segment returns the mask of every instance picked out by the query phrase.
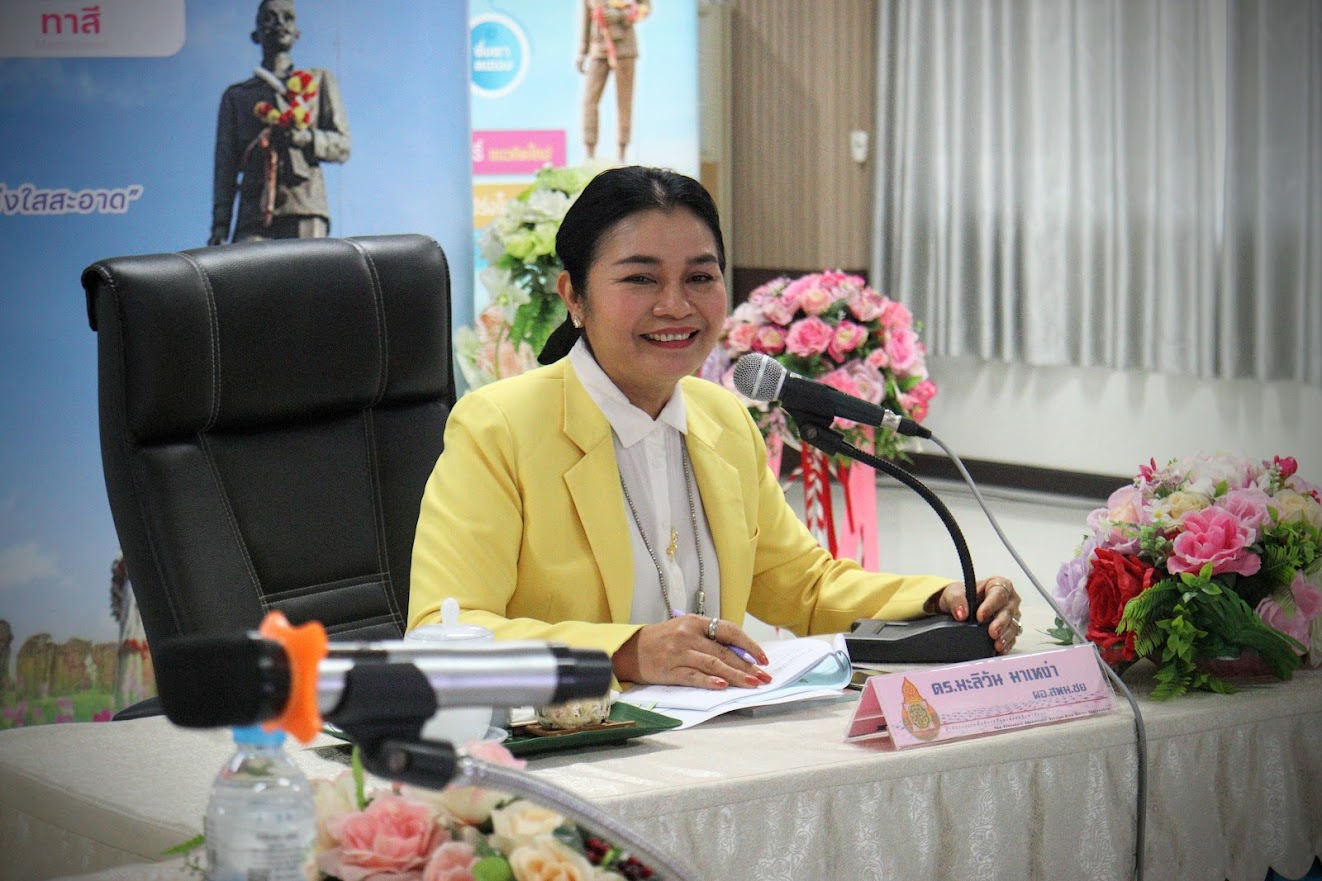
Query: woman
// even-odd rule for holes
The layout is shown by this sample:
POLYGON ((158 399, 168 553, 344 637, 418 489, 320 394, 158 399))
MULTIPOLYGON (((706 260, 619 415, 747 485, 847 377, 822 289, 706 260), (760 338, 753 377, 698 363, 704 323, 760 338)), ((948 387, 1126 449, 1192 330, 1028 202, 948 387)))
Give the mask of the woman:
MULTIPOLYGON (((857 617, 911 618, 934 611, 967 618, 963 585, 944 578, 872 574, 823 550, 786 502, 766 459, 762 438, 742 402, 721 387, 692 376, 716 344, 725 313, 724 255, 716 208, 700 183, 671 171, 630 166, 606 171, 590 182, 567 213, 557 235, 556 250, 564 265, 557 288, 570 313, 541 354, 543 368, 480 389, 462 397, 448 419, 444 450, 426 487, 413 551, 410 627, 435 619, 443 598, 457 597, 465 622, 490 627, 499 639, 545 639, 607 651, 619 681, 721 688, 767 682, 765 653, 739 626, 746 613, 799 634, 846 631, 857 617)), ((978 618, 988 621, 999 652, 1013 647, 1020 599, 1006 578, 981 581, 978 618)))

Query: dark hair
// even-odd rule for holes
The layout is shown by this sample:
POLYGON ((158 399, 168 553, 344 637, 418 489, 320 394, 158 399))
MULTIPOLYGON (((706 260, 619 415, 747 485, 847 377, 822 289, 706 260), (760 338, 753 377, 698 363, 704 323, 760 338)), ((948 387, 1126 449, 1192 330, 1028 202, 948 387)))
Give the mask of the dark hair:
MULTIPOLYGON (((668 169, 640 166, 630 166, 605 170, 590 181, 568 210, 561 223, 556 236, 556 250, 576 295, 586 295, 588 274, 602 237, 620 221, 636 213, 654 209, 668 211, 680 206, 691 211, 709 228, 715 241, 719 268, 725 269, 725 255, 717 208, 711 196, 699 182, 690 177, 668 169)), ((540 363, 549 364, 566 356, 581 332, 567 319, 553 332, 538 357, 540 363)))

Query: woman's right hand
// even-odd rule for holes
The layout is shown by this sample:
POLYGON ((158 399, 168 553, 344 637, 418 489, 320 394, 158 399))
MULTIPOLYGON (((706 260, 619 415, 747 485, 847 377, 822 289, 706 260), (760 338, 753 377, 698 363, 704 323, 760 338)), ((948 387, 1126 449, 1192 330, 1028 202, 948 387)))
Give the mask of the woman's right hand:
POLYGON ((763 666, 769 661, 758 644, 731 621, 717 620, 714 638, 708 636, 712 618, 687 613, 658 624, 644 626, 617 650, 611 659, 617 680, 643 684, 683 685, 711 689, 723 689, 729 686, 753 688, 771 681, 771 676, 764 669, 739 657, 729 646, 741 648, 763 666))

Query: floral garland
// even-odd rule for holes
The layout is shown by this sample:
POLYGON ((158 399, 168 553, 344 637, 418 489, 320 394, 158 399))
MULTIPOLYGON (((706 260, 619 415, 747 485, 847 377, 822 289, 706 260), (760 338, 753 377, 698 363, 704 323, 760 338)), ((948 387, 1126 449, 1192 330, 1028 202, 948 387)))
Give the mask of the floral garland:
POLYGON ((315 77, 306 70, 295 70, 282 82, 276 75, 262 67, 256 67, 254 73, 269 84, 274 92, 276 104, 263 100, 254 104, 253 113, 265 125, 245 148, 241 162, 245 167, 253 151, 260 150, 263 158, 263 189, 261 199, 264 226, 269 227, 273 224, 279 162, 279 156, 273 134, 276 130, 304 132, 312 125, 311 112, 307 104, 318 94, 315 77))
POLYGON ((311 124, 310 112, 305 103, 317 95, 314 76, 306 70, 294 70, 283 83, 283 90, 276 88, 278 106, 267 101, 260 101, 255 104, 253 110, 254 115, 268 126, 288 129, 293 128, 299 130, 308 128, 311 124))
POLYGON ((605 165, 587 164, 570 168, 544 168, 536 174, 533 184, 505 205, 504 212, 487 226, 480 240, 481 255, 489 264, 478 276, 490 299, 473 327, 460 328, 455 337, 457 361, 470 389, 530 370, 550 334, 564 320, 566 312, 555 285, 563 266, 555 252, 555 238, 565 214, 582 189, 605 165))
MULTIPOLYGON (((1075 558, 1062 565, 1054 592, 1066 617, 1100 648, 1103 659, 1119 670, 1146 656, 1157 663, 1155 699, 1171 698, 1192 688, 1227 693, 1235 689, 1214 672, 1216 660, 1252 657, 1277 678, 1288 679, 1307 654, 1314 665, 1322 660, 1322 491, 1299 476, 1296 459, 1278 457, 1262 463, 1231 455, 1200 455, 1157 466, 1154 460, 1141 468, 1133 483, 1118 490, 1088 518, 1089 530, 1075 558)), ((1060 619, 1051 633, 1064 643, 1072 641, 1070 631, 1060 619)))

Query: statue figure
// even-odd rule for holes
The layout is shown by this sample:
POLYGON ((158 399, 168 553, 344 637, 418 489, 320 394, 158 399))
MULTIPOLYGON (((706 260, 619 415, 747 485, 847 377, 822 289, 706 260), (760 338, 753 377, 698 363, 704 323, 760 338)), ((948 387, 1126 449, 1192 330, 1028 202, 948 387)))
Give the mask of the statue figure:
POLYGON ((226 88, 220 103, 216 133, 212 225, 208 244, 281 238, 324 237, 330 234, 330 218, 321 162, 346 162, 350 153, 350 135, 341 95, 334 75, 321 68, 296 70, 289 52, 300 35, 293 0, 261 0, 251 38, 262 47, 262 62, 251 78, 226 88), (230 235, 236 193, 238 197, 238 218, 230 235))
POLYGON ((595 157, 598 134, 598 105, 609 76, 614 72, 616 96, 619 160, 624 162, 630 138, 634 79, 639 50, 634 25, 650 15, 651 5, 647 0, 582 0, 581 13, 582 20, 580 46, 577 61, 578 71, 586 75, 583 103, 583 134, 587 157, 595 157))

